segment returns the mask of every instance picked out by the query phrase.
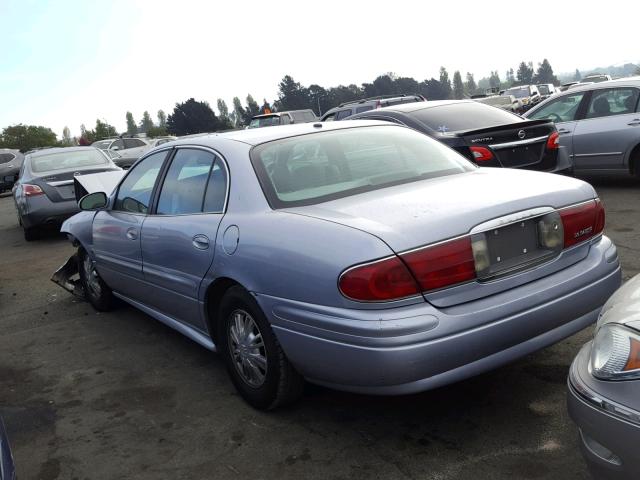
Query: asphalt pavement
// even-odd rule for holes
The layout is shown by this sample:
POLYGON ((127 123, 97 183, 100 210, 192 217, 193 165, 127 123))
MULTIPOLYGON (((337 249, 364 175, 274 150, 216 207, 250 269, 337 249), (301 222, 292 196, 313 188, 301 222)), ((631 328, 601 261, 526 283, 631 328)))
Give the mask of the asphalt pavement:
MULTIPOLYGON (((127 305, 103 315, 48 280, 54 270, 73 253, 73 247, 61 235, 52 233, 35 242, 24 242, 11 197, 0 197, 0 409, 13 447, 19 479, 239 479, 497 479, 584 479, 589 478, 578 448, 577 433, 566 412, 566 380, 569 364, 581 345, 591 337, 591 327, 558 344, 496 371, 434 391, 403 397, 378 397, 349 394, 309 385, 301 401, 289 408, 269 413, 254 411, 237 396, 219 358, 176 332, 127 305)), ((618 245, 625 280, 640 271, 640 183, 626 179, 593 180, 607 211, 607 233, 618 245)))

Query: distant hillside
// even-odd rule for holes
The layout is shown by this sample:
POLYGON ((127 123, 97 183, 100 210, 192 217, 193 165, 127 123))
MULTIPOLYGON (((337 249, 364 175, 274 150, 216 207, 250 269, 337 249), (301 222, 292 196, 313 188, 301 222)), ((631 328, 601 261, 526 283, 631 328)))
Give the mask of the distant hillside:
MULTIPOLYGON (((601 67, 586 69, 580 69, 581 76, 583 77, 592 73, 599 73, 608 74, 614 77, 623 77, 640 74, 640 62, 637 63, 627 63, 620 65, 611 65, 607 67, 601 67)), ((575 72, 563 72, 558 75, 558 78, 563 82, 574 80, 575 72)))

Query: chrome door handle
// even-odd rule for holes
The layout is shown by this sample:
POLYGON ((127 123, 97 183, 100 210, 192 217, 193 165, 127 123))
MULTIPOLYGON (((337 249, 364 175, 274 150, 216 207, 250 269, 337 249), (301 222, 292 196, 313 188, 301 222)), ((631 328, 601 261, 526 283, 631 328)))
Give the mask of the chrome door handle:
POLYGON ((138 238, 138 234, 137 230, 133 228, 129 228, 126 232, 126 237, 131 240, 135 240, 138 238))
POLYGON ((569 130, 563 129, 562 129, 558 130, 559 135, 560 134, 564 134, 571 133, 571 131, 569 130))
POLYGON ((206 235, 198 234, 200 235, 195 235, 192 240, 192 243, 194 247, 201 250, 205 250, 209 248, 209 239, 206 235))
POLYGON ((632 121, 627 124, 627 125, 632 126, 636 126, 640 125, 640 119, 633 119, 632 121))

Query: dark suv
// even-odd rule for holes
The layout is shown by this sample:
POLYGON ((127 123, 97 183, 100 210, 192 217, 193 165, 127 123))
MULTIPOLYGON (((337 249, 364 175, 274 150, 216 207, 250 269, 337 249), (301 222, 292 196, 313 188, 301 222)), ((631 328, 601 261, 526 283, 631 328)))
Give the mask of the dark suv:
POLYGON ((387 95, 367 98, 343 103, 325 112, 321 119, 323 121, 328 121, 341 120, 358 113, 405 103, 422 102, 426 101, 425 97, 421 95, 396 95, 387 95))

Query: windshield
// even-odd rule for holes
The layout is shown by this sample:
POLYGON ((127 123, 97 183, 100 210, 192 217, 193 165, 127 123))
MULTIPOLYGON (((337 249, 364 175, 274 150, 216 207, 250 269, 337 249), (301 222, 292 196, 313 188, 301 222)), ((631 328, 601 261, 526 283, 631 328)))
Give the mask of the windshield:
POLYGON ((475 101, 454 103, 433 107, 425 108, 412 112, 411 116, 415 118, 436 132, 445 134, 456 131, 472 130, 516 123, 523 120, 521 118, 502 109, 496 108, 475 101))
POLYGON ((538 85, 537 87, 539 91, 540 94, 544 95, 549 94, 550 91, 548 86, 546 85, 538 85))
POLYGON ((410 129, 390 125, 386 126, 363 127, 321 132, 273 141, 255 147, 251 154, 252 162, 265 194, 272 207, 277 208, 315 204, 390 186, 469 171, 475 168, 471 163, 441 143, 410 129))
POLYGON ((256 118, 252 119, 249 125, 249 128, 255 128, 271 126, 278 125, 280 124, 280 116, 270 116, 268 117, 264 117, 256 118))
POLYGON ((495 97, 490 97, 478 99, 480 102, 485 104, 492 105, 507 105, 512 103, 512 102, 510 97, 502 96, 493 96, 495 97))
POLYGON ((31 170, 35 173, 57 170, 69 170, 92 166, 96 166, 105 165, 109 163, 107 159, 99 150, 93 149, 86 150, 62 152, 36 156, 31 158, 31 170))
POLYGON ((516 97, 517 98, 522 98, 529 97, 530 95, 529 88, 527 87, 522 87, 518 88, 512 88, 505 91, 503 95, 512 95, 516 97))

